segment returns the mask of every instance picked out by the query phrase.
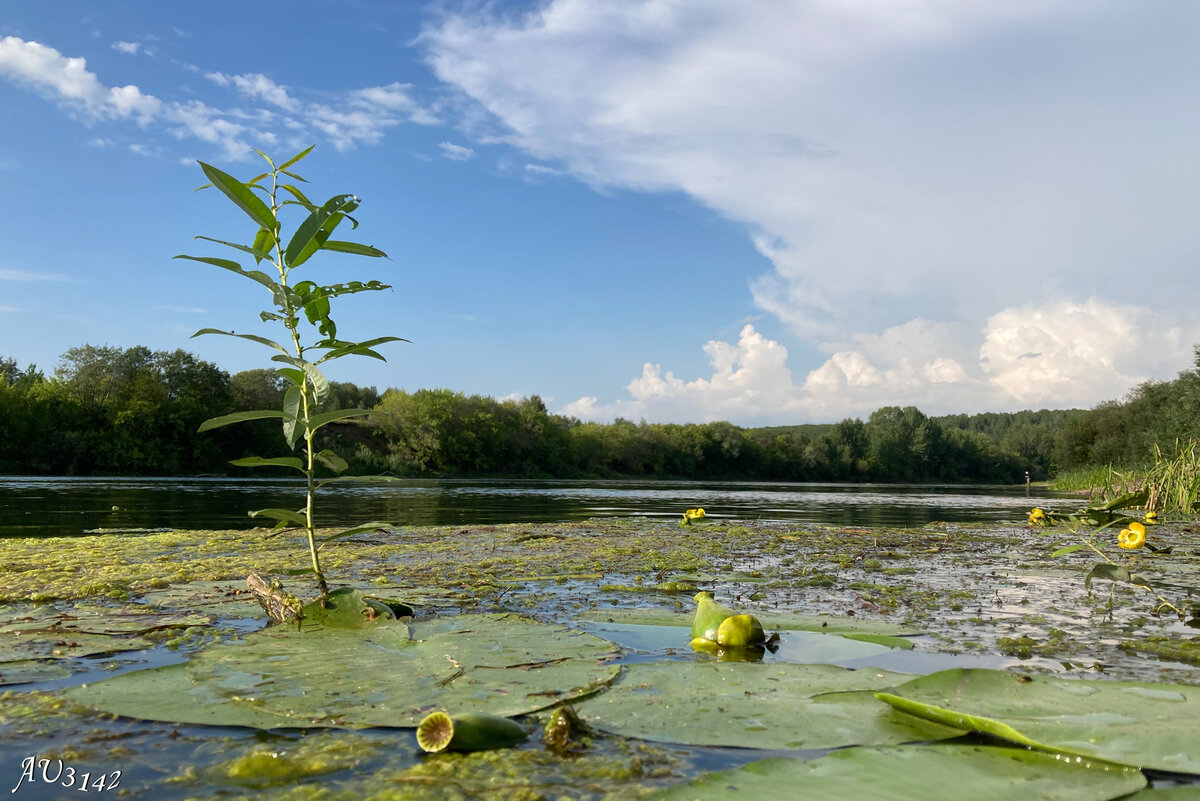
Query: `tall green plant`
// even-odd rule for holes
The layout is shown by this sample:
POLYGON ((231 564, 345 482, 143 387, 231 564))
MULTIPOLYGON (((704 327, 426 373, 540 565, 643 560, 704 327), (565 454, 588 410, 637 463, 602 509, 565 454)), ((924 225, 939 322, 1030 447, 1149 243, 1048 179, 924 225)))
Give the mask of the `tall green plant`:
POLYGON ((253 456, 233 461, 233 465, 249 467, 284 467, 298 471, 306 480, 305 506, 298 510, 273 508, 251 511, 251 516, 275 520, 274 531, 297 528, 306 532, 310 567, 294 572, 314 573, 322 597, 329 592, 320 561, 320 550, 332 540, 386 527, 387 523, 371 522, 319 537, 313 500, 318 489, 342 478, 348 463, 328 449, 318 449, 316 437, 321 428, 333 422, 372 414, 368 409, 349 409, 321 412, 318 407, 329 397, 330 385, 319 365, 349 356, 363 356, 385 360, 374 348, 384 343, 404 340, 390 335, 359 342, 340 339, 330 314, 332 298, 367 291, 382 291, 391 287, 376 280, 320 285, 312 281, 294 281, 291 274, 320 250, 377 258, 387 254, 371 246, 330 238, 339 225, 348 219, 355 228, 358 222, 349 215, 358 208, 359 199, 351 194, 334 195, 318 207, 293 182, 306 182, 291 169, 314 149, 310 147, 280 165, 261 152, 271 169, 244 182, 206 163, 198 162, 210 183, 199 188, 215 187, 250 218, 256 232, 248 245, 200 236, 195 237, 245 253, 258 266, 269 262, 274 268, 274 275, 259 269, 245 269, 239 262, 215 257, 181 255, 174 257, 206 263, 237 274, 263 287, 270 295, 274 306, 259 313, 262 321, 282 328, 284 343, 261 335, 205 328, 193 335, 217 334, 251 341, 272 350, 277 373, 288 383, 281 409, 244 411, 207 420, 198 428, 201 432, 244 421, 271 418, 280 419, 287 447, 294 453, 300 445, 299 455, 268 457, 253 456), (285 238, 281 212, 291 207, 306 214, 289 237, 285 238), (318 464, 333 472, 338 477, 317 481, 318 464))

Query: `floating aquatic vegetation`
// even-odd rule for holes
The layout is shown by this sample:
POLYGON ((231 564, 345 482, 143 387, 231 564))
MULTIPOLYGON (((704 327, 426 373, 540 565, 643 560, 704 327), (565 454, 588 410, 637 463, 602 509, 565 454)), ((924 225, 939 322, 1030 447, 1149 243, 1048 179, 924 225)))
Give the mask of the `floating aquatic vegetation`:
POLYGON ((727 663, 704 661, 630 664, 611 688, 576 705, 580 716, 592 727, 616 734, 659 742, 769 749, 822 749, 864 744, 890 744, 959 736, 963 730, 895 713, 875 700, 872 692, 903 682, 909 675, 874 669, 852 670, 826 665, 727 663))
POLYGON ((1132 793, 1147 785, 1143 774, 1102 764, 1078 763, 1045 754, 998 747, 963 745, 959 746, 912 746, 844 749, 812 761, 784 758, 774 758, 753 762, 741 768, 707 774, 689 782, 649 795, 653 801, 724 801, 731 798, 819 798, 823 801, 860 801, 865 798, 943 801, 1053 798, 1059 801, 1103 801, 1132 793))
POLYGON ((466 615, 407 624, 385 620, 366 628, 276 626, 236 641, 204 649, 185 665, 126 674, 67 691, 74 700, 116 714, 147 719, 273 728, 278 726, 415 727, 429 711, 440 708, 507 716, 521 715, 591 693, 613 680, 621 668, 608 662, 619 653, 612 644, 594 636, 512 615, 466 615))
POLYGON ((974 730, 1033 748, 1138 767, 1181 773, 1200 774, 1200 738, 1196 738, 1196 721, 1200 716, 1200 687, 1120 681, 1094 681, 1023 675, 1018 673, 975 669, 954 669, 923 676, 877 694, 880 699, 898 709, 946 725, 974 730))

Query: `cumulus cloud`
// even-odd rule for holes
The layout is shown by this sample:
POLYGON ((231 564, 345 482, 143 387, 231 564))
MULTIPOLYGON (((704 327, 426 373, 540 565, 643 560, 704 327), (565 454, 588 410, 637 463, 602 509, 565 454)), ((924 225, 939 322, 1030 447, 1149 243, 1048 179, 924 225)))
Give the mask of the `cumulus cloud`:
POLYGON ((286 88, 277 84, 269 78, 261 73, 236 75, 217 72, 204 73, 206 78, 221 86, 233 86, 241 93, 248 97, 262 100, 289 111, 296 111, 299 107, 299 103, 288 95, 286 88))
MULTIPOLYGON (((387 129, 403 122, 430 124, 438 120, 408 94, 411 85, 397 83, 347 91, 338 97, 306 102, 283 85, 260 73, 235 74, 205 71, 190 64, 183 68, 203 75, 213 84, 233 90, 243 101, 263 104, 267 107, 214 106, 200 100, 166 101, 142 92, 137 86, 107 87, 87 67, 84 58, 69 58, 47 45, 10 36, 0 40, 0 77, 26 85, 77 114, 89 124, 113 120, 134 120, 144 126, 159 125, 177 139, 193 138, 217 146, 225 159, 236 160, 252 156, 252 146, 270 147, 282 140, 299 148, 321 134, 338 150, 379 142, 387 129)), ((117 42, 112 47, 126 53, 151 52, 139 43, 117 42)), ((112 144, 108 137, 94 137, 93 144, 112 144)), ((139 152, 148 146, 138 145, 129 149, 139 152)))
POLYGON ((779 424, 863 417, 884 406, 917 406, 930 415, 974 410, 1011 411, 1022 408, 1091 406, 1099 399, 1115 399, 1156 372, 1178 370, 1186 361, 1191 342, 1200 337, 1200 324, 1147 326, 1157 315, 1151 309, 1090 299, 1083 301, 1054 300, 1040 305, 1008 308, 990 317, 980 331, 951 330, 948 324, 917 320, 870 335, 861 334, 837 348, 823 363, 796 381, 784 346, 745 325, 736 344, 712 340, 704 346, 712 370, 710 377, 685 380, 651 362, 626 387, 629 397, 605 404, 596 396, 585 396, 563 407, 562 413, 588 420, 610 420, 616 417, 664 422, 731 420, 748 424, 779 424))
POLYGON ((468 160, 474 157, 476 153, 472 148, 445 141, 438 144, 444 158, 455 161, 463 161, 468 160))
POLYGON ((162 104, 157 98, 142 93, 136 86, 106 87, 99 82, 95 75, 87 70, 85 58, 66 58, 56 50, 36 42, 27 41, 9 35, 0 41, 0 74, 32 87, 41 93, 59 101, 90 120, 120 118, 135 118, 145 123, 160 112, 162 104))
MULTIPOLYGON (((977 356, 955 345, 1001 311, 1068 295, 1085 285, 1112 306, 1137 274, 1140 303, 1184 318, 1197 299, 1174 278, 1200 257, 1191 211, 1200 172, 1191 99, 1200 88, 1193 46, 1165 6, 1147 18, 1147 9, 1108 4, 920 0, 798 3, 648 0, 615 3, 551 0, 524 14, 502 13, 485 4, 439 19, 422 36, 434 71, 484 111, 464 121, 482 141, 503 141, 596 187, 684 193, 744 227, 773 269, 747 283, 755 305, 784 322, 794 337, 834 355, 810 375, 814 387, 834 384, 863 399, 882 386, 962 393, 981 386, 977 356), (916 337, 930 358, 867 353, 901 337, 916 337), (1137 76, 1121 64, 1138 63, 1137 76)), ((1039 395, 994 365, 990 376, 1030 402, 1039 395)), ((1163 316, 1150 315, 1140 323, 1169 340, 1163 316)), ((1074 404, 1079 383, 1051 382, 1074 404)))

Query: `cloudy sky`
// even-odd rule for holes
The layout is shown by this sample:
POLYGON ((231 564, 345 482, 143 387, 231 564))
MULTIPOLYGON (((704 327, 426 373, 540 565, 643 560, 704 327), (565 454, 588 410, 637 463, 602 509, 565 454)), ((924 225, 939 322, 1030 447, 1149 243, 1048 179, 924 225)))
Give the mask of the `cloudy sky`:
POLYGON ((267 296, 218 268, 170 259, 177 253, 219 256, 192 235, 247 241, 247 219, 211 191, 197 193, 200 159, 247 179, 261 170, 255 147, 283 159, 315 142, 302 171, 320 198, 347 191, 363 197, 357 238, 389 252, 389 262, 321 256, 304 268, 321 281, 379 278, 395 288, 386 294, 343 298, 338 324, 349 337, 400 335, 413 341, 388 350, 389 362, 342 363, 332 377, 385 387, 444 387, 502 397, 540 394, 552 409, 585 419, 730 420, 744 425, 834 421, 889 405, 916 405, 928 414, 1090 406, 1189 367, 1200 333, 1197 270, 1200 252, 1200 6, 1191 0, 1005 0, 557 0, 515 3, 300 0, 284 4, 5 0, 0 27, 0 353, 51 370, 64 350, 85 343, 190 350, 232 371, 264 366, 267 354, 239 341, 188 337, 201 326, 270 334, 256 317, 267 296))

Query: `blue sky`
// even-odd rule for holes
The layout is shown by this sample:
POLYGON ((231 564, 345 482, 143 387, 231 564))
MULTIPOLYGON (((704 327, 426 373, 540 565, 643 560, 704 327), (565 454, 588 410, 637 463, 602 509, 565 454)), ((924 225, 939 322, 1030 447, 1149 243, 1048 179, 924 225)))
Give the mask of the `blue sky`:
POLYGON ((246 240, 245 218, 212 191, 197 193, 200 159, 247 179, 260 170, 255 146, 282 159, 315 142, 302 170, 316 195, 352 192, 364 199, 356 238, 389 252, 391 261, 320 256, 303 269, 327 281, 380 278, 395 290, 343 299, 337 319, 343 335, 409 337, 388 351, 389 362, 342 361, 331 377, 384 387, 444 387, 502 397, 540 394, 552 409, 587 419, 728 420, 747 425, 839 420, 887 405, 915 405, 930 414, 1092 405, 1190 366, 1200 327, 1196 314, 1200 192, 1200 7, 1189 0, 1130 2, 879 0, 742 0, 556 0, 536 3, 298 2, 279 4, 5 0, 0 24, 0 353, 50 370, 64 350, 82 343, 188 349, 232 371, 264 366, 265 353, 246 343, 188 336, 206 326, 260 332, 256 288, 212 267, 170 259, 177 253, 220 255, 191 236, 246 240))

